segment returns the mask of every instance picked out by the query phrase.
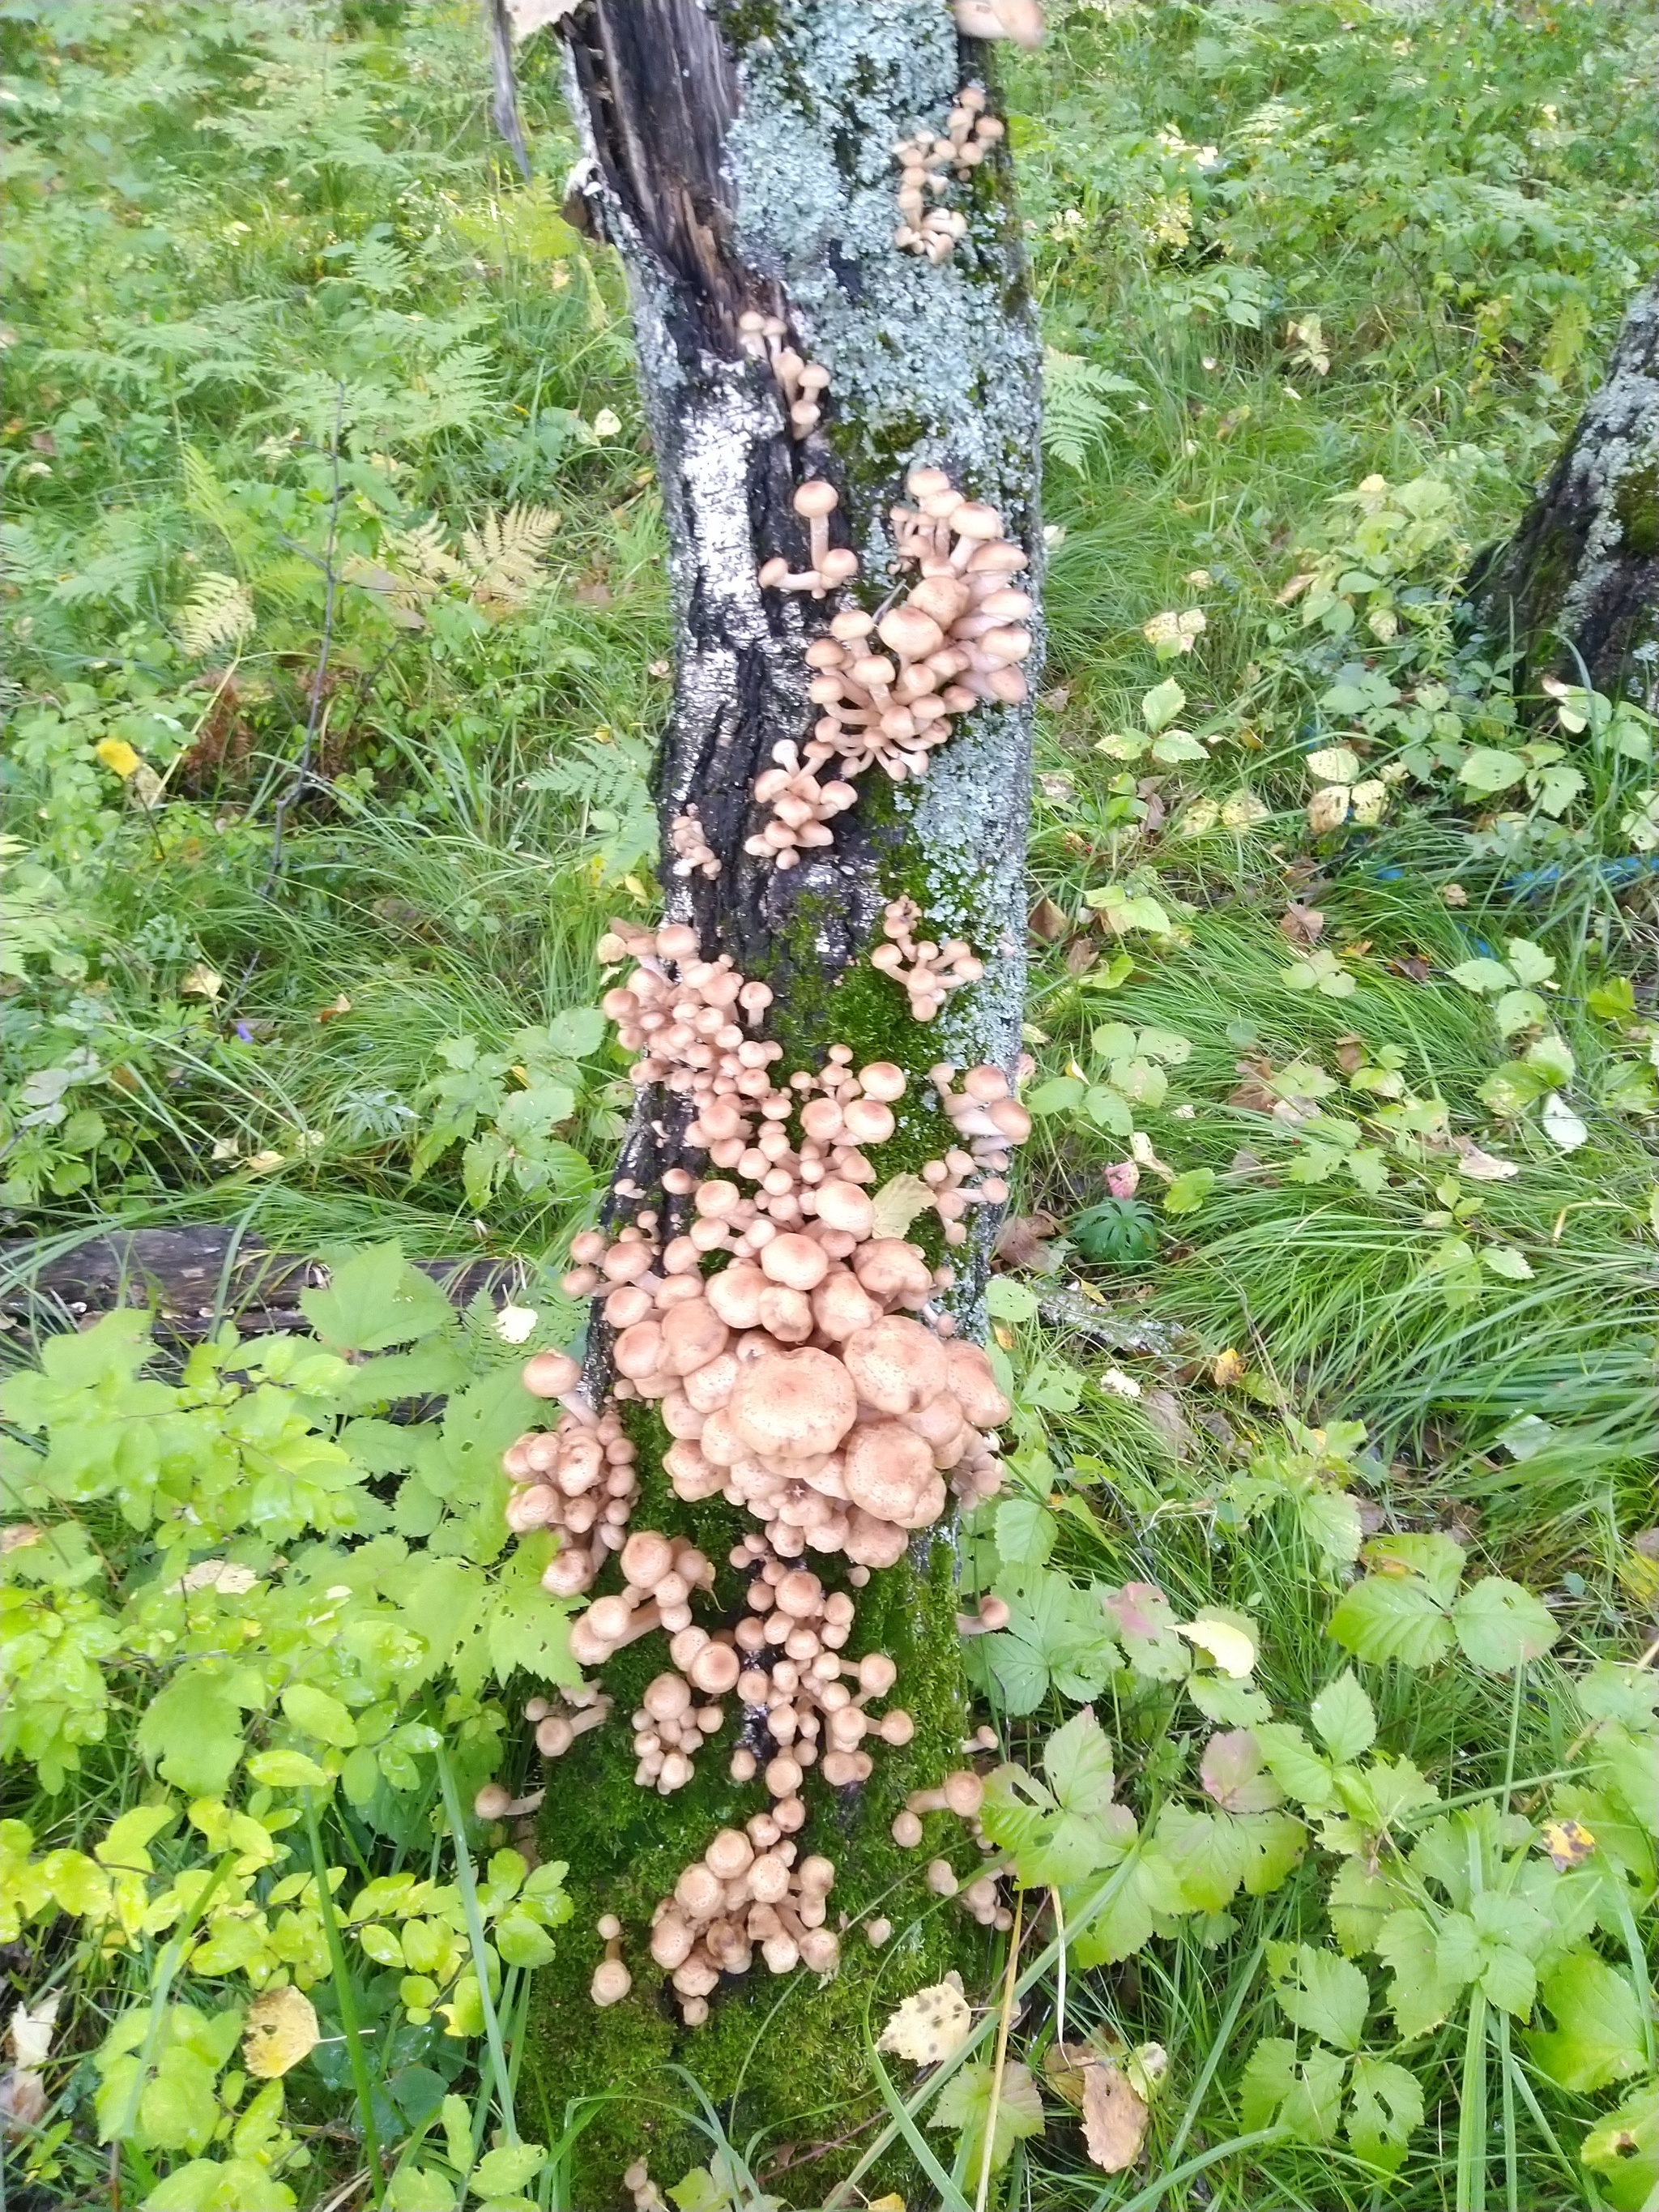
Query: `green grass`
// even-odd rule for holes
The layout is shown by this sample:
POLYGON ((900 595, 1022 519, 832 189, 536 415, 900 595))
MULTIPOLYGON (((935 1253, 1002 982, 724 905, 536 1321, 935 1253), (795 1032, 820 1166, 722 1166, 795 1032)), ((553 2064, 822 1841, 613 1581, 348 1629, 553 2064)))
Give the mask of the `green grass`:
MULTIPOLYGON (((1288 1492, 1251 1516, 1229 1501, 1285 1424, 1364 1424, 1344 1468, 1371 1533, 1450 1531, 1494 1571, 1541 1595, 1564 1632, 1511 1701, 1509 1681, 1462 1664, 1364 1668, 1381 1742, 1447 1794, 1481 1790, 1564 1762, 1583 1726, 1574 1680, 1603 1654, 1633 1659, 1652 1642, 1655 882, 1632 820, 1652 783, 1638 726, 1625 749, 1556 729, 1462 635, 1458 588, 1471 557, 1503 537, 1592 389, 1632 286, 1651 267, 1651 25, 1616 2, 1270 9, 1054 0, 1050 38, 1012 70, 1012 127, 1048 344, 1133 389, 1072 397, 1051 458, 1029 1040, 1040 1083, 1111 1055, 1093 1042, 1106 1024, 1186 1041, 1165 1097, 1131 1115, 1159 1231, 1139 1267, 1091 1267, 1064 1238, 1130 1152, 1075 1111, 1044 1117, 1019 1166, 1017 1206, 1054 1222, 1052 1277, 1011 1272, 996 1322, 1019 1396, 1019 1484, 1054 1521, 1042 1571, 1079 1591, 1154 1579, 1189 1614, 1230 1605, 1256 1622, 1277 1711, 1303 1717, 1338 1660, 1326 1624, 1347 1573, 1311 1547, 1288 1492), (1562 1100, 1586 1138, 1563 1150, 1536 1098, 1500 1113, 1483 1094, 1539 1030, 1504 1041, 1490 1005, 1449 971, 1512 937, 1555 963, 1543 1024, 1573 1059, 1562 1100), (1358 562, 1353 494, 1428 482, 1432 526, 1346 612, 1308 623, 1290 580, 1326 564, 1335 579, 1358 562), (1318 1066, 1326 1118, 1362 1125, 1387 1182, 1364 1188, 1260 1085, 1292 1063, 1318 1066), (1583 787, 1553 813, 1516 779, 1482 796, 1458 779, 1470 750, 1559 738, 1583 787), (1367 776, 1401 770, 1374 826, 1310 830, 1309 752, 1351 744, 1367 776), (1144 696, 1173 676, 1204 757, 1124 758, 1144 696), (1285 981, 1296 951, 1278 926, 1293 900, 1357 988, 1336 998, 1285 981), (1394 1140, 1355 1058, 1443 1103, 1426 1144, 1394 1140), (1087 903, 1131 878, 1169 917, 1119 945, 1087 903), (1162 663, 1143 634, 1154 617, 1196 610, 1206 624, 1191 652, 1162 663), (1189 1211, 1165 1212, 1164 1170, 1214 1184, 1189 1211), (1459 1177, 1459 1142, 1514 1164, 1498 1181, 1459 1177)), ((525 1033, 580 1017, 600 989, 592 947, 611 913, 654 909, 649 750, 668 708, 660 515, 633 378, 618 273, 556 212, 574 150, 545 36, 524 49, 522 96, 537 179, 520 185, 485 132, 477 10, 459 5, 0 7, 12 145, 0 799, 9 931, 21 953, 0 981, 0 1223, 9 1281, 65 1243, 114 1223, 240 1223, 289 1249, 398 1238, 408 1253, 521 1261, 534 1304, 593 1206, 628 1097, 609 1044, 554 1057, 573 1110, 540 1132, 535 1164, 490 1184, 468 1151, 524 1082, 525 1033), (404 534, 430 523, 447 544, 520 503, 557 509, 533 585, 512 602, 443 590, 417 623, 351 580, 415 560, 404 534), (455 1089, 439 1088, 471 1039, 482 1081, 473 1124, 413 1172, 455 1089), (231 579, 246 618, 213 639, 191 629, 205 575, 231 579)), ((1522 2030, 1437 2027, 1409 2052, 1429 2113, 1392 2179, 1365 2169, 1344 2143, 1237 2142, 1258 2036, 1284 2033, 1264 1945, 1319 1943, 1328 1923, 1312 1852, 1282 1888, 1172 1919, 1133 1958, 1066 1978, 1068 2026, 1169 2052, 1170 2072, 1133 2171, 1108 2179, 1054 2096, 992 2203, 1101 2209, 1273 2204, 1314 2212, 1625 2205, 1577 2162, 1583 2135, 1629 2084, 1553 2086, 1522 2030)), ((92 2053, 160 1942, 103 1960, 44 1923, 5 1957, 15 2001, 71 1990, 53 2052, 50 2140, 26 2152, 21 2202, 103 2201, 108 2154, 96 2142, 92 2053)), ((468 2099, 474 2151, 487 2147, 483 2048, 395 2015, 372 2116, 382 2140, 434 2155, 448 2122, 420 2074, 468 2099)), ((86 1848, 161 1787, 133 1731, 142 1699, 58 1794, 13 1800, 40 1850, 86 1848)), ((1115 1741, 1120 1796, 1146 1823, 1197 1756, 1198 1727, 1127 1671, 1096 1704, 1115 1741)), ((310 2160, 286 2182, 302 2205, 337 2202, 359 2166, 362 2118, 342 2046, 326 2044, 287 2081, 310 2160)), ((324 1846, 367 1873, 447 1863, 426 1802, 382 1793, 371 1819, 331 1808, 324 1846)), ((787 2095, 701 2112, 772 2191, 797 2200, 787 2095)), ((1079 1699, 1051 1688, 1026 1712, 975 1659, 1009 1747, 1031 1765, 1079 1699)), ((1651 1954, 1651 1866, 1597 1939, 1651 1954)), ((1052 1973, 1035 1984, 1013 2038, 1034 2069, 1055 2029, 1052 1973)), ((101 1509, 88 1516, 115 1580, 160 1556, 101 1509)), ((623 2138, 608 2106, 570 2112, 538 2084, 546 2134, 623 2138)), ((965 1572, 1025 1571, 1000 1553, 994 1516, 965 1544, 965 1572)), ((938 1916, 900 1928, 892 1960, 938 1963, 938 1916)), ((573 2202, 571 2143, 537 2185, 541 2209, 573 2202)), ((502 2002, 510 2066, 524 2051, 529 1977, 502 2002)), ((393 2019, 392 1982, 362 1966, 357 1999, 393 2019)), ((135 2145, 122 2201, 143 2203, 158 2172, 135 2145)), ((841 2094, 865 2063, 848 1994, 841 2094)), ((241 1985, 197 1977, 184 1993, 211 2010, 241 1985)), ((872 2195, 904 2174, 914 2212, 934 2185, 878 2164, 872 2195)), ((588 1966, 574 1930, 546 1987, 588 1966)), ((710 2046, 721 2099, 744 2053, 710 2046)), ((7 1332, 4 1357, 27 1366, 34 1328, 7 1332)))

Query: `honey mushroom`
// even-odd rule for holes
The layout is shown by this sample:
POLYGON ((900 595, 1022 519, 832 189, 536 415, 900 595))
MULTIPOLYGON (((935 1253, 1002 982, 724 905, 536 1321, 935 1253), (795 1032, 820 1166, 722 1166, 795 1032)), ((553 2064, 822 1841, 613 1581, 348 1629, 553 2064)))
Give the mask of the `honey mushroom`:
POLYGON ((629 1993, 633 1979, 621 1956, 622 1926, 616 1916, 606 1913, 597 1923, 597 1931, 605 1943, 604 1958, 595 1970, 589 1991, 595 2005, 603 2008, 617 2003, 629 1993))
POLYGON ((660 1900, 653 1912, 650 1945, 653 1958, 669 1977, 687 2026, 700 2025, 708 2016, 707 2001, 723 1975, 741 1975, 751 1970, 757 1949, 769 1971, 782 1974, 801 1965, 820 1974, 832 1973, 840 1961, 840 1938, 826 1926, 828 1896, 836 1881, 833 1863, 820 1855, 799 1858, 794 1843, 776 1834, 775 1824, 761 1816, 743 1831, 724 1828, 714 1836, 701 1858, 683 1869, 671 1897, 660 1900))
POLYGON ((687 879, 697 872, 712 879, 721 872, 721 862, 707 842, 697 807, 689 806, 672 818, 668 840, 676 856, 671 872, 678 878, 687 879))
POLYGON ((696 1705, 691 1684, 678 1673, 665 1672, 655 1676, 643 1692, 641 1709, 633 1714, 634 1747, 638 1760, 634 1779, 638 1785, 653 1787, 665 1796, 688 1784, 695 1773, 694 1753, 724 1724, 724 1711, 717 1705, 696 1705))
POLYGON ((951 992, 983 977, 984 966, 964 939, 952 939, 940 945, 927 939, 917 940, 914 933, 921 918, 921 908, 906 896, 889 903, 884 912, 883 928, 887 941, 871 954, 871 964, 898 982, 907 994, 912 1019, 924 1024, 933 1019, 951 992))
POLYGON ((948 116, 944 134, 926 128, 894 145, 893 153, 902 169, 897 200, 900 220, 892 239, 897 247, 923 256, 936 265, 948 258, 968 226, 962 214, 935 204, 949 185, 948 169, 959 181, 966 180, 1006 131, 1002 122, 984 113, 986 96, 983 88, 972 82, 963 87, 948 116))
POLYGON ((738 316, 739 344, 751 358, 768 361, 785 404, 791 433, 797 439, 806 437, 822 419, 821 399, 830 383, 830 372, 820 364, 806 361, 787 342, 787 328, 782 319, 750 309, 738 316))

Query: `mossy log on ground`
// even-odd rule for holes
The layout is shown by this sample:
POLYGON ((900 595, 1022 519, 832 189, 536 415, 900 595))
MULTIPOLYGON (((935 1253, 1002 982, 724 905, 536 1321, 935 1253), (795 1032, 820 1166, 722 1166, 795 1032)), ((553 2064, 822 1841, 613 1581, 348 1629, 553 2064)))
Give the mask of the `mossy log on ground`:
POLYGON ((1549 477, 1510 541, 1490 555, 1470 584, 1475 620, 1490 649, 1518 651, 1517 689, 1534 689, 1545 674, 1632 699, 1652 710, 1659 704, 1659 280, 1654 280, 1632 301, 1603 379, 1549 477))
MULTIPOLYGON (((828 847, 782 870, 746 848, 764 817, 750 793, 781 740, 803 744, 817 718, 805 652, 841 603, 877 611, 896 578, 890 511, 913 467, 939 467, 970 499, 996 507, 1037 579, 1040 360, 1006 142, 950 188, 968 232, 941 263, 896 247, 896 141, 944 123, 963 84, 977 81, 996 108, 993 51, 959 36, 939 0, 586 0, 561 21, 572 108, 587 147, 567 210, 620 252, 630 289, 643 394, 662 483, 677 628, 675 702, 656 770, 668 917, 775 994, 763 1032, 783 1048, 773 1079, 823 1066, 830 1044, 901 1066, 911 1080, 879 1173, 915 1170, 951 1140, 925 1076, 936 1061, 1015 1066, 1023 998, 1030 702, 963 712, 919 781, 869 773, 828 847), (985 969, 932 1024, 914 1021, 904 990, 869 965, 888 901, 913 898, 929 938, 969 939, 985 969), (808 554, 793 494, 814 477, 838 488, 833 541, 857 550, 861 569, 843 599, 760 589, 757 569, 776 553, 799 570, 808 554), (770 365, 744 343, 743 315, 775 318, 803 358, 829 372, 822 423, 794 435, 770 365), (693 807, 719 873, 674 874, 671 825, 693 807)), ((890 1829, 908 1794, 961 1764, 968 1722, 951 1528, 939 1524, 860 1592, 849 1653, 888 1652, 915 1738, 879 1752, 867 1784, 836 1793, 809 1772, 801 1848, 835 1861, 829 1926, 848 1916, 838 1973, 728 1976, 703 2027, 684 2029, 645 1942, 653 1909, 721 1826, 740 1826, 768 1803, 762 1783, 729 1780, 730 1729, 699 1759, 694 1781, 665 1798, 636 1786, 628 1715, 665 1660, 659 1636, 623 1649, 600 1673, 616 1720, 582 1735, 552 1771, 540 1829, 544 1856, 566 1861, 577 1913, 539 1982, 520 2090, 526 2130, 551 2142, 582 2100, 599 2098, 573 2150, 571 2200, 590 2212, 627 2202, 621 2172, 642 2155, 660 2187, 708 2158, 711 2144, 673 2113, 692 2102, 682 2064, 716 2102, 737 2145, 766 2133, 769 2185, 791 2206, 821 2205, 884 2118, 866 2041, 899 1999, 955 1968, 981 1998, 993 1969, 992 1942, 966 1912, 928 1891, 924 1870, 936 1851, 968 1873, 975 1850, 960 1821, 934 1814, 921 1850, 901 1851, 890 1829), (602 2010, 588 1996, 605 1912, 621 1919, 631 1992, 602 2010), (878 1950, 856 1924, 878 1908, 895 1931, 878 1950)), ((663 1475, 654 1417, 630 1407, 642 1485, 632 1525, 690 1535, 720 1571, 708 1627, 737 1618, 744 1590, 726 1555, 746 1524, 726 1504, 679 1502, 663 1475)), ((623 1145, 617 1170, 676 1223, 685 1200, 660 1196, 665 1170, 704 1161, 684 1145, 684 1099, 647 1090, 623 1145)), ((982 1285, 997 1209, 980 1206, 947 1301, 964 1333, 982 1324, 982 1285)), ((586 1355, 589 1390, 605 1388, 607 1344, 597 1324, 586 1355)), ((939 1222, 909 1231, 936 1263, 945 1252, 939 1222)), ((910 2163, 899 2150, 881 2185, 905 2187, 910 2163)), ((844 1560, 808 1559, 833 1587, 844 1560)))

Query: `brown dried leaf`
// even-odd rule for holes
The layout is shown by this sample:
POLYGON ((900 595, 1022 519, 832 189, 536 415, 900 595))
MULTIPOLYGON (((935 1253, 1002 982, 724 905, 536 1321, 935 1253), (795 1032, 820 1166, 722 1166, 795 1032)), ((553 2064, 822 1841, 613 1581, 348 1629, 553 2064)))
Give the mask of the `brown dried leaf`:
POLYGON ((1292 945, 1304 947, 1315 945, 1323 931, 1327 916, 1320 910, 1292 902, 1280 918, 1278 926, 1279 933, 1292 945))
POLYGON ((1079 935, 1067 946, 1064 964, 1068 973, 1075 976, 1086 972, 1097 963, 1098 950, 1087 936, 1079 935))
POLYGON ((1054 1262, 1054 1252, 1045 1240, 1054 1237, 1060 1224, 1053 1215, 1040 1212, 1030 1216, 1011 1216, 1003 1222, 994 1249, 997 1258, 1011 1267, 1043 1274, 1052 1272, 1054 1262))
POLYGON ((1070 919, 1055 902, 1044 895, 1031 910, 1028 919, 1028 925, 1032 933, 1046 943, 1058 942, 1068 933, 1072 926, 1070 919))
POLYGON ((1090 2160, 1105 2172, 1119 2172, 1131 2166, 1139 2155, 1147 2127, 1147 2106, 1115 2066, 1097 2063, 1085 2070, 1082 2105, 1085 2142, 1090 2160))

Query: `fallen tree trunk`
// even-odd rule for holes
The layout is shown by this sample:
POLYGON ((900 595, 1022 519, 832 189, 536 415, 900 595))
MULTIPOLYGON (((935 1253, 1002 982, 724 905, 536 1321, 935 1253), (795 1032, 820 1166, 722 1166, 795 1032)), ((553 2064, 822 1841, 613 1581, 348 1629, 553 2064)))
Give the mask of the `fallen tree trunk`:
MULTIPOLYGON (((1022 999, 1030 587, 1040 561, 1036 437, 1040 361, 988 46, 963 38, 938 0, 788 0, 707 9, 694 0, 588 0, 562 19, 572 105, 588 147, 570 204, 623 258, 665 507, 677 623, 676 701, 657 769, 668 929, 627 934, 635 984, 612 994, 641 1089, 606 1212, 607 1266, 636 1237, 670 1279, 717 1207, 778 1207, 730 1243, 729 1282, 800 1209, 843 1286, 883 1229, 955 1279, 908 1297, 938 1342, 975 1330, 1008 1142, 961 1088, 961 1070, 980 1065, 988 1101, 1016 1067, 1022 999), (766 1157, 714 1134, 725 1109, 641 1021, 725 962, 756 995, 747 1037, 766 1053, 771 1103, 748 1091, 747 1143, 791 1133, 779 1197, 767 1200, 766 1157), (830 1178, 863 1179, 884 1204, 836 1242, 817 1206, 825 1167, 789 1114, 840 1083, 831 1048, 864 1071, 866 1139, 825 1137, 830 1178)), ((762 2136, 772 2184, 795 2203, 825 2203, 881 2109, 865 2048, 868 2023, 953 1966, 984 1980, 988 1937, 922 1882, 930 1849, 976 1863, 960 1821, 938 1814, 920 1853, 893 1840, 908 1796, 963 1766, 967 1717, 949 1515, 921 1506, 873 1571, 834 1543, 794 1557, 857 1607, 845 1654, 890 1656, 913 1735, 895 1729, 853 1778, 808 1760, 799 1851, 834 1861, 835 1971, 780 1970, 823 1948, 785 1939, 765 1972, 755 1914, 720 1942, 753 1960, 702 1994, 650 1948, 677 1881, 712 1843, 765 1814, 782 1728, 741 1684, 734 1778, 730 1717, 684 1787, 640 1787, 628 1717, 671 1662, 658 1633, 616 1650, 596 1672, 614 1717, 580 1734, 550 1773, 542 1850, 567 1862, 577 1913, 544 1974, 520 2100, 526 2131, 555 2141, 578 2100, 601 2097, 574 2149, 573 2203, 616 2203, 623 2170, 642 2156, 665 2185, 710 2150, 672 2111, 689 2100, 671 2062, 693 2069, 738 2142, 762 2136), (620 2001, 593 2004, 609 1915, 620 1923, 620 2001), (865 1933, 875 1919, 900 1930, 883 1951, 865 1933)), ((659 1382, 630 1349, 619 1407, 637 1458, 632 1526, 693 1543, 714 1571, 697 1618, 719 1640, 758 1602, 757 1518, 786 1567, 799 1535, 763 1457, 701 1491, 702 1442, 659 1382)), ((582 1386, 600 1404, 621 1355, 603 1316, 650 1311, 603 1286, 582 1386)), ((841 1340, 775 1320, 782 1341, 836 1366, 841 1340)), ((827 1516, 854 1552, 872 1540, 846 1491, 827 1516)))
POLYGON ((1606 377, 1513 538, 1496 551, 1470 586, 1474 619, 1492 650, 1517 650, 1516 690, 1528 693, 1547 674, 1653 708, 1659 705, 1659 284, 1657 279, 1636 296, 1608 362, 1606 377))

